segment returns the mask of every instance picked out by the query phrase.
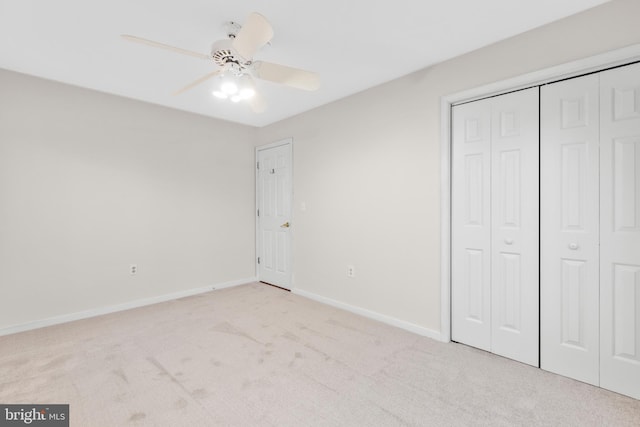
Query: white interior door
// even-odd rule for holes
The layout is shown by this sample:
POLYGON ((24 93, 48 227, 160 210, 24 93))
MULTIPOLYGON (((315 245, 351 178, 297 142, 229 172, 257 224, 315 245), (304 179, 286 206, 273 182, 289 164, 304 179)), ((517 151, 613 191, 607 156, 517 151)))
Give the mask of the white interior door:
POLYGON ((600 359, 600 386, 640 399, 640 63, 601 73, 601 155, 600 220, 601 240, 600 263, 600 317, 601 336, 600 359))
POLYGON ((491 139, 490 100, 482 100, 453 107, 452 156, 452 281, 451 289, 452 303, 452 340, 470 345, 487 351, 491 350, 491 227, 491 200, 490 196, 491 164, 491 139))
POLYGON ((257 268, 259 280, 277 286, 287 289, 291 289, 291 210, 292 188, 292 143, 290 139, 284 142, 257 148, 257 181, 256 185, 257 193, 257 268))
POLYGON ((541 289, 541 365, 543 369, 595 385, 599 383, 599 153, 599 75, 594 74, 548 85, 541 87, 541 289))
POLYGON ((539 160, 538 147, 538 88, 526 90, 460 105, 453 107, 452 152, 452 333, 453 340, 537 366, 539 337, 538 330, 538 202, 539 198, 538 183, 539 160))
POLYGON ((539 92, 537 87, 491 98, 491 221, 491 348, 494 353, 538 367, 539 345, 539 92))

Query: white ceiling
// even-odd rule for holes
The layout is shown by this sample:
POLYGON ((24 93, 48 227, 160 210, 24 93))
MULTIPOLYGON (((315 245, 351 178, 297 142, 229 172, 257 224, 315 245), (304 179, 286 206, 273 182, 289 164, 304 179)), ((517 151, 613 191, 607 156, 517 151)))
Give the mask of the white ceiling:
POLYGON ((263 126, 330 102, 608 1, 604 0, 325 0, 321 1, 281 0, 0 0, 0 67, 11 70, 191 112, 254 126, 263 126), (270 46, 264 48, 253 58, 315 71, 321 76, 321 89, 315 92, 301 91, 266 82, 257 82, 268 104, 267 112, 254 114, 247 105, 218 100, 211 96, 212 80, 178 96, 171 96, 172 92, 215 69, 215 63, 124 41, 118 35, 129 34, 208 54, 211 43, 226 37, 225 22, 233 20, 241 23, 252 10, 261 13, 272 23, 275 35, 270 46))

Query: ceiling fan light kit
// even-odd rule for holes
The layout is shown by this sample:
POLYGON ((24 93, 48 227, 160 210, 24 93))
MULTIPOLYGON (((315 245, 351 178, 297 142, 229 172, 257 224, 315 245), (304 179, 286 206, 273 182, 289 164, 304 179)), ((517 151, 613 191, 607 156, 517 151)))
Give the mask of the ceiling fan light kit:
POLYGON ((194 81, 175 92, 174 96, 180 94, 214 77, 219 77, 219 82, 216 89, 212 92, 213 96, 219 99, 228 99, 235 103, 242 101, 248 101, 250 108, 257 113, 264 111, 267 104, 257 91, 254 79, 263 80, 302 90, 313 91, 319 88, 319 78, 316 73, 278 64, 261 61, 253 61, 253 56, 272 39, 274 33, 270 24, 264 16, 254 12, 250 14, 243 27, 233 21, 227 24, 228 39, 213 42, 210 55, 203 54, 130 35, 121 35, 125 40, 148 45, 178 53, 212 61, 219 68, 214 71, 194 81))
POLYGON ((221 81, 218 89, 215 89, 212 93, 216 98, 223 99, 229 99, 235 103, 252 98, 256 92, 248 75, 246 74, 242 74, 238 76, 231 76, 236 78, 230 78, 230 76, 221 75, 221 81))

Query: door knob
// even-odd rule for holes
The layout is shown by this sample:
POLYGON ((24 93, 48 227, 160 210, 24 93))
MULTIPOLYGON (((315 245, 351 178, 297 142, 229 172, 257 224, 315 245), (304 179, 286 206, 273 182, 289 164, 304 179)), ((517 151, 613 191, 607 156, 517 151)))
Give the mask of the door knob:
POLYGON ((579 247, 580 246, 576 243, 571 243, 568 245, 569 249, 573 250, 577 250, 579 247))
POLYGON ((288 228, 290 227, 290 223, 288 222, 287 222, 283 224, 279 227, 284 228, 288 228))
POLYGON ((514 243, 513 239, 509 238, 505 238, 504 242, 508 245, 512 245, 514 243))

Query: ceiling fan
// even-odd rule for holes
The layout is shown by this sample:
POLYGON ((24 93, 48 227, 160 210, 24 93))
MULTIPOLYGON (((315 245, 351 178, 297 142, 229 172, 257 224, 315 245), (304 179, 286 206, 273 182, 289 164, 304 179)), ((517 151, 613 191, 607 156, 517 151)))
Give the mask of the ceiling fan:
POLYGON ((246 100, 254 112, 263 112, 266 108, 266 103, 257 90, 253 79, 260 79, 299 89, 311 91, 319 89, 319 78, 316 73, 269 62, 253 61, 254 54, 271 40, 274 34, 271 25, 264 16, 254 12, 249 15, 243 26, 231 21, 228 26, 228 38, 213 43, 210 54, 205 54, 184 49, 130 35, 120 35, 126 40, 151 46, 203 59, 212 61, 217 65, 217 69, 207 74, 176 91, 174 95, 180 94, 216 76, 222 76, 223 80, 219 90, 212 93, 219 98, 227 98, 235 102, 246 100))

